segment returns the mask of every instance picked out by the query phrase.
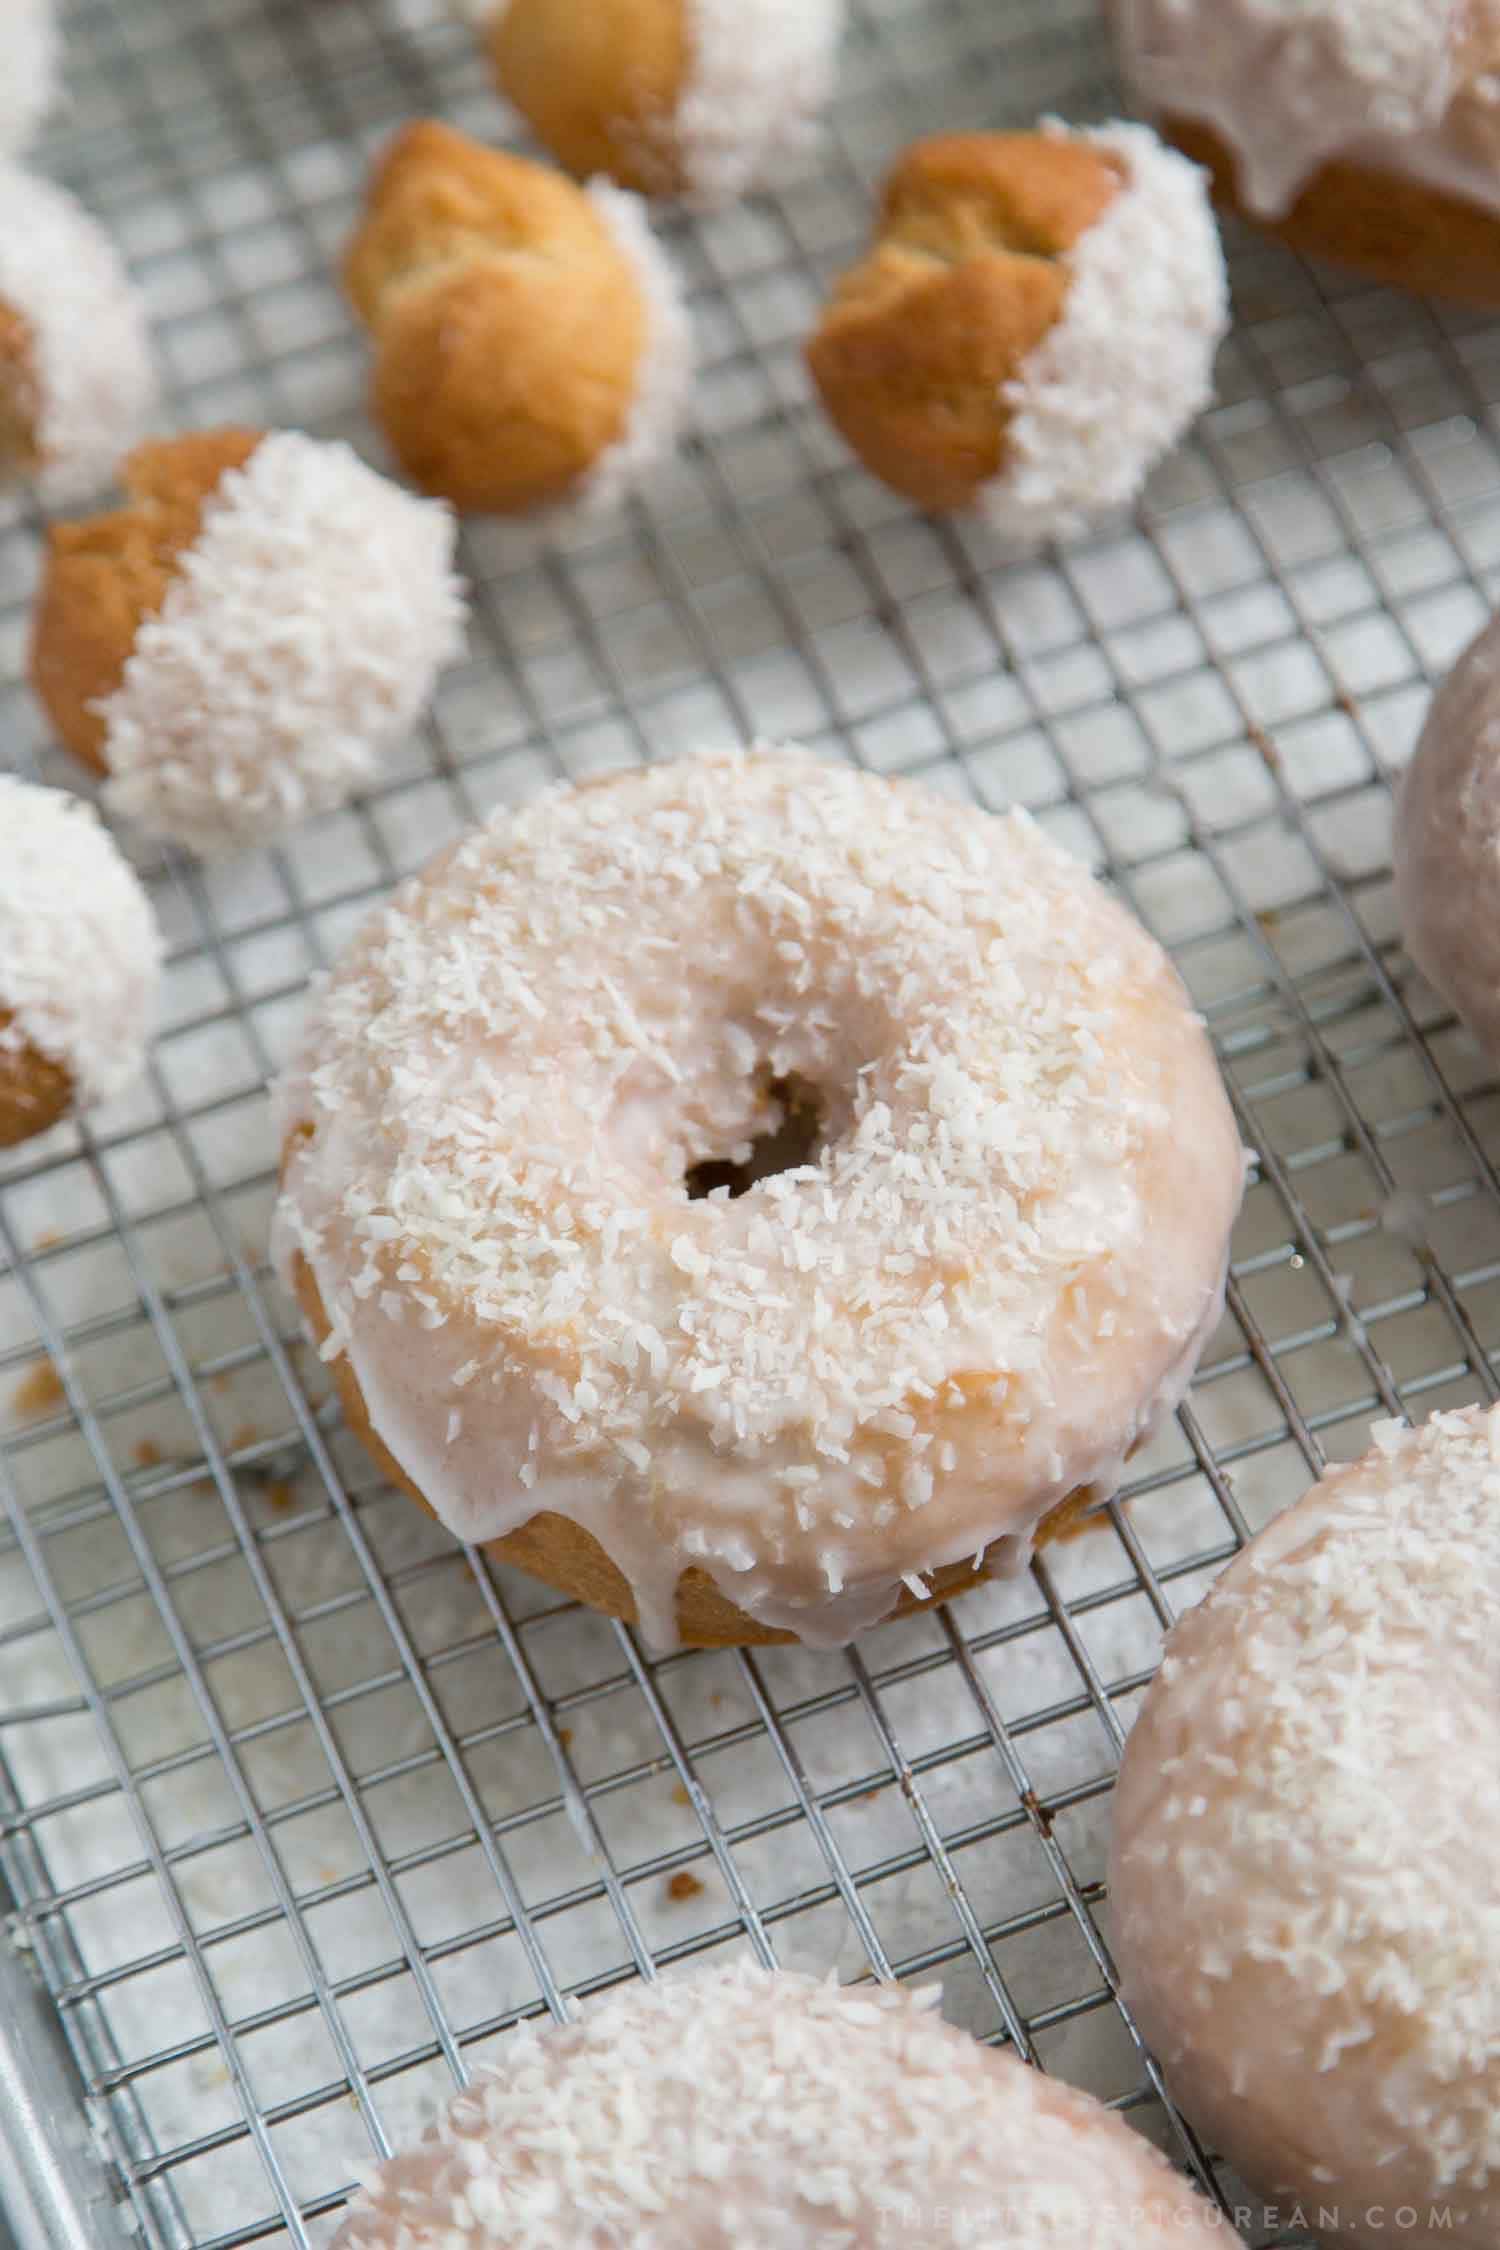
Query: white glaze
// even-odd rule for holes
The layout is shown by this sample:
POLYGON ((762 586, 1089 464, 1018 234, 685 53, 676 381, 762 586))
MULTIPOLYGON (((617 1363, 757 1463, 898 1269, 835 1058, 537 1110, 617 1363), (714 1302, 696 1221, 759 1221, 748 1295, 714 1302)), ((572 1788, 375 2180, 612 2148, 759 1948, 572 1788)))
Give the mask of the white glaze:
POLYGON ((19 151, 27 145, 56 100, 62 55, 54 0, 0 0, 0 139, 0 155, 19 151))
POLYGON ((531 522, 555 534, 572 520, 589 519, 620 507, 674 448, 691 401, 695 354, 692 325, 675 268, 649 225, 644 199, 598 177, 585 190, 637 279, 645 309, 646 333, 634 397, 624 432, 594 464, 575 497, 538 512, 531 522))
POLYGON ((139 881, 90 804, 73 796, 0 774, 0 1006, 11 1019, 0 1031, 0 1046, 15 1051, 26 1044, 66 1068, 82 1103, 103 1102, 119 1092, 140 1071, 160 981, 161 943, 152 907, 139 881))
POLYGON ((672 123, 692 199, 709 207, 728 204, 752 188, 768 184, 811 145, 815 126, 831 94, 845 0, 687 0, 693 62, 672 123))
POLYGON ((314 1009, 303 1054, 279 1098, 283 1129, 316 1128, 289 1146, 275 1241, 283 1274, 305 1254, 380 1437, 455 1534, 476 1541, 503 1535, 545 1507, 592 1531, 628 1578, 650 1637, 670 1641, 677 1576, 696 1563, 749 1615, 817 1642, 837 1643, 890 1611, 906 1581, 1005 1541, 1019 1566, 1041 1514, 1082 1484, 1112 1489, 1129 1446, 1177 1399, 1218 1309, 1242 1159, 1208 1045, 1163 954, 1092 881, 1020 816, 995 820, 798 755, 763 752, 644 770, 549 800, 475 833, 368 925, 314 1009), (730 1200, 687 1201, 684 1167, 742 1147, 767 1121, 764 1071, 819 1087, 829 1112, 818 1160, 730 1200))
POLYGON ((1457 1012, 1492 1059, 1500 1060, 1500 620, 1491 620, 1460 659, 1435 698, 1399 795, 1394 830, 1394 874, 1406 948, 1426 978, 1457 1012))
POLYGON ((1124 1994, 1188 2115, 1241 2174, 1270 2199, 1339 2214, 1314 2232, 1374 2250, 1396 2239, 1429 2250, 1451 2241, 1489 2250, 1500 2235, 1500 1798, 1495 1735, 1500 1686, 1500 1410, 1439 1414, 1419 1430, 1381 1423, 1363 1460, 1331 1473, 1263 1533, 1176 1628, 1128 1743, 1116 1796, 1110 1895, 1124 1994))
POLYGON ((118 689, 102 703, 110 807, 150 832, 204 853, 227 851, 273 840, 303 820, 341 805, 370 781, 387 751, 414 724, 440 669, 462 648, 463 593, 451 568, 456 528, 447 506, 408 493, 361 462, 347 445, 276 431, 263 439, 243 466, 224 475, 204 506, 197 536, 178 558, 161 609, 142 623, 118 689))
POLYGON ((1135 498, 1150 471, 1212 399, 1215 354, 1229 322, 1228 289, 1222 250, 1204 173, 1142 126, 1117 123, 1077 132, 1049 119, 1042 130, 1099 148, 1121 170, 1122 184, 1103 212, 1061 260, 1070 277, 1061 316, 1004 390, 1012 415, 1006 436, 1006 467, 978 495, 978 510, 997 531, 1024 542, 1067 536, 1135 498))
POLYGON ((418 2143, 387 2161, 352 2205, 334 2250, 895 2250, 945 2244, 952 2250, 1211 2250, 1223 2240, 1215 2215, 1154 2147, 1092 2097, 977 2043, 936 2016, 936 1988, 836 1985, 738 1962, 608 1993, 567 2025, 518 2026, 418 2143))
POLYGON ((88 497, 110 484, 119 457, 142 435, 157 394, 144 304, 110 238, 80 203, 49 180, 0 162, 0 298, 16 310, 30 327, 38 398, 36 483, 45 502, 55 506, 88 497))
POLYGON ((1112 0, 1123 69, 1139 102, 1150 116, 1183 116, 1209 126, 1235 153, 1239 190, 1248 209, 1268 219, 1284 215, 1310 178, 1334 157, 1410 177, 1493 209, 1500 209, 1500 91, 1489 74, 1500 65, 1500 11, 1493 0, 1112 0))

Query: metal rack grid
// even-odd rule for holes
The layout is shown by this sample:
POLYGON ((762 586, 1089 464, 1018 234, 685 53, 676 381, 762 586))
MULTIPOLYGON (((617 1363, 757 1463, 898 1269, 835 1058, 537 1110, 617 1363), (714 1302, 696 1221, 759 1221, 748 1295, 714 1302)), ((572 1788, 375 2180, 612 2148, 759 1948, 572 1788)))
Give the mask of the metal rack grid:
MULTIPOLYGON (((1500 1291, 1495 1085, 1398 953, 1388 881, 1389 791, 1437 675, 1487 612, 1500 551, 1500 327, 1309 270, 1250 237, 1233 242, 1238 324, 1220 364, 1220 401, 1130 522, 1055 555, 1012 561, 969 526, 923 522, 850 465, 810 404, 797 350, 824 282, 861 239, 872 181, 915 131, 1114 106, 1093 0, 856 0, 829 144, 784 195, 667 231, 690 280, 703 351, 697 438, 629 519, 548 550, 485 523, 464 536, 476 607, 471 653, 378 793, 287 846, 210 872, 176 859, 143 862, 170 940, 169 1009, 145 1090, 0 1162, 0 1866, 14 1902, 6 1930, 48 1989, 133 2228, 153 2246, 326 2242, 350 2182, 519 2017, 721 1946, 847 1974, 943 1979, 948 2014, 1123 2105, 1233 2206, 1245 2200, 1169 2113, 1112 1993, 1102 1878, 1112 1769, 1165 1625, 1326 1458, 1359 1450, 1369 1417, 1491 1395, 1500 1291), (1216 1037, 1255 1165, 1239 1233, 1229 1311, 1190 1400, 1099 1528, 1047 1552, 1028 1577, 873 1633, 847 1654, 696 1652, 653 1661, 631 1635, 458 1548, 381 1483, 346 1436, 263 1261, 274 1162, 264 1094, 307 982, 374 898, 477 813, 565 776, 751 733, 788 734, 991 805, 1018 801, 1099 867, 1172 949, 1216 1037)), ((42 159, 109 219, 151 298, 175 421, 286 421, 371 444, 359 411, 363 359, 331 277, 370 151, 406 115, 431 111, 493 138, 509 130, 465 30, 415 0, 75 0, 68 14, 71 107, 42 159)), ((0 742, 21 770, 76 785, 24 692, 24 639, 41 527, 8 503, 0 519, 0 742)))

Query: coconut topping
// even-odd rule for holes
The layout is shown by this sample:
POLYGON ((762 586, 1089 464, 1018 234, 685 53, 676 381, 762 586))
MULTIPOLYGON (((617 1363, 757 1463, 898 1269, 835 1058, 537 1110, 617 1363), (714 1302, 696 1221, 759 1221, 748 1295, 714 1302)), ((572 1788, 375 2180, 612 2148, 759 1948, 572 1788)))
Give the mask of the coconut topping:
POLYGON ((452 1530, 470 1540, 503 1536, 543 1507, 576 1518, 630 1580, 647 1632, 670 1641, 676 1576, 695 1563, 752 1617, 835 1642, 892 1608, 903 1576, 965 1559, 1008 1537, 1020 1563, 1039 1515, 1083 1483, 1111 1489, 1126 1450, 1181 1392, 1218 1305, 1242 1162, 1209 1048, 1160 949, 1024 816, 987 820, 914 789, 765 749, 643 769, 494 818, 374 916, 320 997, 280 1104, 289 1144, 277 1239, 284 1274, 305 1256, 378 1435, 452 1530), (793 1087, 820 1119, 817 1145, 792 1169, 692 1200, 695 1167, 743 1160, 782 1120, 793 1087))
POLYGON ((159 980, 161 949, 155 920, 144 890, 89 804, 62 792, 0 776, 0 1010, 8 1019, 0 1028, 0 1046, 16 1051, 26 1044, 66 1068, 84 1102, 104 1101, 119 1091, 139 1071, 159 980))
POLYGON ((876 2245, 936 2239, 932 2214, 942 2211, 942 2240, 965 2250, 1051 2250, 1068 2240, 1099 2250, 1201 2250, 1218 2237, 1212 2214, 1159 2152, 1098 2102, 970 2039, 935 2014, 936 1988, 850 1987, 740 1964, 613 1992, 567 2026, 517 2027, 419 2144, 386 2163, 351 2207, 335 2250, 587 2250, 875 2250, 876 2245))
POLYGON ((0 154, 22 150, 54 102, 59 72, 60 50, 54 0, 6 0, 4 23, 4 68, 0 70, 0 154))
POLYGON ((1332 1473, 1266 1530, 1176 1630, 1127 1752, 1117 1805, 1114 1911, 1127 1990, 1189 2110, 1249 2178, 1273 2192, 1285 2185, 1350 2210, 1421 2206, 1449 2194, 1456 2209, 1487 2188, 1483 2204, 1409 2239, 1493 2241, 1500 2226, 1500 1782, 1493 1734, 1500 1697, 1500 1410, 1437 1413, 1419 1430, 1382 1422, 1364 1459, 1332 1473))
POLYGON ((829 101, 844 13, 843 0, 723 0, 686 0, 691 32, 692 67, 677 106, 675 131, 692 197, 707 205, 721 205, 772 179, 811 144, 816 121, 829 101))
MULTIPOLYGON (((1494 0, 1114 0, 1124 69, 1143 105, 1153 114, 1191 118, 1212 126, 1237 153, 1240 191, 1248 208, 1268 218, 1283 215, 1303 186, 1326 161, 1348 152, 1388 158, 1401 145, 1441 176, 1441 148, 1422 144, 1440 126, 1457 89, 1471 18, 1479 17, 1494 38, 1494 0)), ((1497 200, 1497 183, 1490 177, 1487 200, 1497 200)))
MULTIPOLYGON (((1140 126, 1113 124, 1073 135, 1102 149, 1121 167, 1125 184, 1061 261, 1070 273, 1062 315, 1004 390, 1011 413, 1005 470, 980 493, 979 508, 996 530, 1022 540, 1072 535, 1102 512, 1129 504, 1154 466, 1213 397, 1213 362, 1229 318, 1223 254, 1201 171, 1140 126)), ((1061 136, 1070 130, 1052 119, 1042 129, 1061 136)))
POLYGON ((624 432, 594 465, 577 500, 544 512, 550 526, 575 513, 587 518, 616 509, 674 447, 690 401, 695 357, 691 322, 674 267, 651 230, 642 199, 601 178, 589 182, 586 191, 636 275, 645 308, 646 333, 634 397, 624 432))
POLYGON ((362 464, 347 445, 320 443, 297 433, 275 433, 262 441, 244 467, 227 473, 205 506, 197 538, 180 556, 160 611, 140 628, 119 689, 103 705, 111 807, 160 835, 207 853, 271 840, 302 819, 334 809, 370 781, 385 753, 414 723, 442 666, 461 648, 462 593, 451 569, 455 524, 445 505, 415 498, 362 464))
POLYGON ((119 256, 93 218, 65 191, 16 167, 0 164, 0 300, 22 316, 31 333, 36 359, 38 487, 49 506, 87 497, 109 483, 117 460, 142 434, 156 395, 145 313, 119 256))

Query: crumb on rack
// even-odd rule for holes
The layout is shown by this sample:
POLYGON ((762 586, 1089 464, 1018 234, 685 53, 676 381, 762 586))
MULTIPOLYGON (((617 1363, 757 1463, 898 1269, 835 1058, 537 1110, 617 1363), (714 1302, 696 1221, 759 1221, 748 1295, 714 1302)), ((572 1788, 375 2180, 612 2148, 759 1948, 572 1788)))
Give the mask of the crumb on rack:
POLYGON ((151 1438, 143 1438, 137 1442, 133 1450, 133 1457, 138 1466, 144 1469, 149 1469, 160 1464, 163 1457, 159 1446, 151 1438))
POLYGON ((680 1869, 671 1876, 666 1886, 667 1896, 673 1902, 685 1902, 701 1894, 705 1887, 702 1881, 687 1869, 680 1869))
POLYGON ((34 1419, 47 1415, 65 1402, 65 1392, 63 1382, 53 1362, 48 1358, 37 1362, 19 1382, 12 1395, 12 1409, 21 1418, 34 1419))

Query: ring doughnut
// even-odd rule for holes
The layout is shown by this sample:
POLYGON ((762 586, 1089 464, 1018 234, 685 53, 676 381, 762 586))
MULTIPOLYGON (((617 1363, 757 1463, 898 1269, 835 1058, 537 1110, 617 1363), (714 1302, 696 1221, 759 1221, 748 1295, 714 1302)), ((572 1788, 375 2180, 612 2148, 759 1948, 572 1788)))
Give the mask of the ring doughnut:
POLYGON ((594 2250, 605 2243, 623 2250, 867 2250, 943 2240, 963 2250, 1076 2243, 1093 2250, 1207 2250, 1224 2239, 1215 2214, 1155 2147, 1094 2098, 980 2044, 933 2013, 937 1992, 891 1984, 842 1988, 802 1974, 741 1964, 614 1991, 565 2025, 518 2026, 420 2141, 384 2163, 350 2208, 334 2250, 594 2250))
POLYGON ((1219 200, 1298 252, 1329 257, 1385 282, 1493 307, 1500 303, 1500 0, 1110 0, 1123 72, 1143 109, 1186 154, 1209 168, 1219 200))
POLYGON ((1495 733, 1500 721, 1500 620, 1491 620, 1460 659, 1436 696, 1401 788, 1395 822, 1393 864, 1406 949, 1429 983, 1455 1010, 1491 1058, 1500 1058, 1500 763, 1495 733))
POLYGON ((1500 1695, 1500 1411, 1437 1413, 1420 1430, 1384 1422, 1363 1460, 1331 1472, 1257 1538, 1177 1627, 1128 1741, 1116 1795, 1111 1893, 1115 1948, 1127 2000, 1189 2117, 1263 2195, 1303 2205, 1311 2232, 1375 2250, 1390 2242, 1493 2244, 1500 2234, 1500 1978, 1493 1871, 1500 1860, 1500 1780, 1492 1736, 1500 1695))
POLYGON ((982 820, 917 788, 765 749, 668 763, 548 797, 469 835, 369 921, 320 997, 280 1098, 284 1156, 275 1250, 360 1430, 446 1525, 668 1643, 784 1635, 834 1645, 893 1611, 1026 1561, 1038 1524, 1064 1501, 1107 1498, 1132 1447, 1180 1397, 1217 1316, 1243 1160, 1209 1045, 1159 947, 1024 815, 982 820))

